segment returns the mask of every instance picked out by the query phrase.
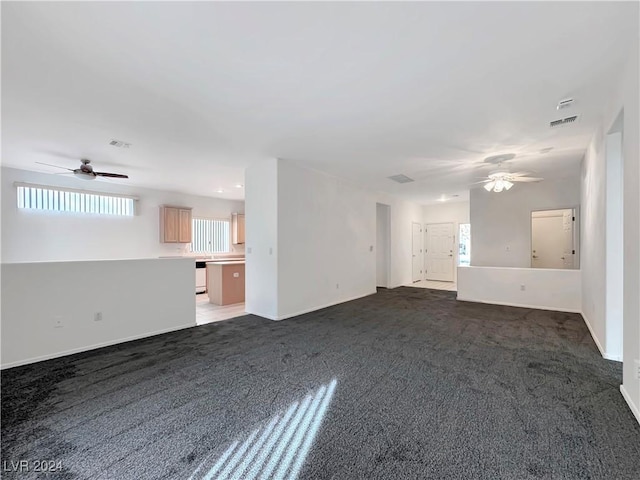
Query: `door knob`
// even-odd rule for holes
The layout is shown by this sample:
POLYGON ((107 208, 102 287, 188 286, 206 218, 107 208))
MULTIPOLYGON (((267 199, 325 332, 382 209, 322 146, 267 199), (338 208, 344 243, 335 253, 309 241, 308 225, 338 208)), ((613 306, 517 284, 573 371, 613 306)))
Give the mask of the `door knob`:
POLYGON ((447 256, 451 257, 454 255, 450 254, 447 256))
POLYGON ((534 260, 535 258, 539 258, 537 257, 539 256, 533 255, 534 260))

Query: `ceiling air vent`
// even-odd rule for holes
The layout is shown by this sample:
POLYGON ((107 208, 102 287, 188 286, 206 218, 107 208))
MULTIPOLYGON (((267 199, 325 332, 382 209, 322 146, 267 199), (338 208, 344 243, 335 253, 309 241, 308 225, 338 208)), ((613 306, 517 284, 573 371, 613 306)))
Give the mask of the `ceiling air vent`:
POLYGON ((112 139, 109 143, 109 145, 114 146, 120 148, 130 148, 131 146, 131 144, 126 142, 114 139, 112 139))
POLYGON ((407 176, 403 174, 397 174, 399 175, 395 175, 388 177, 388 178, 398 183, 409 183, 414 181, 414 180, 407 176))
POLYGON ((552 128, 563 126, 573 123, 574 123, 579 119, 578 115, 572 115, 574 116, 566 117, 561 119, 555 120, 550 122, 549 126, 552 128))
POLYGON ((568 108, 572 106, 574 102, 574 98, 565 98, 567 99, 560 100, 557 105, 557 110, 568 108))

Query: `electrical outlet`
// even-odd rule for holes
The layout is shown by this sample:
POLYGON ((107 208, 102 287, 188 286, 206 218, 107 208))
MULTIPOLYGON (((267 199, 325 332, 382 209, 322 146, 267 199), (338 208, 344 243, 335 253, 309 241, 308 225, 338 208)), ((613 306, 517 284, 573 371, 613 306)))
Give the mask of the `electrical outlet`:
POLYGON ((103 312, 96 312, 94 315, 94 321, 102 321, 103 318, 102 313, 103 312))
POLYGON ((53 319, 53 328, 63 328, 64 326, 64 320, 63 316, 59 315, 55 315, 53 319))
POLYGON ((526 289, 525 285, 523 284, 520 285, 520 290, 523 291, 527 290, 526 289))
POLYGON ((234 272, 233 275, 234 278, 239 278, 240 275, 239 272, 234 272))
POLYGON ((247 247, 247 253, 250 254, 252 253, 252 249, 251 247, 247 247))

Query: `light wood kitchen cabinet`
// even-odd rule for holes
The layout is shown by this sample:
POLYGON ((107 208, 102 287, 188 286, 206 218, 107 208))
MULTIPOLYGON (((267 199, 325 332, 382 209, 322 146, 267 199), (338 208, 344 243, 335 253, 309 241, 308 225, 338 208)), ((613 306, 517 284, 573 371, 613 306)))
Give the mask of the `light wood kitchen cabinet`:
POLYGON ((245 244, 245 214, 233 213, 232 216, 232 242, 234 245, 239 244, 245 244))
POLYGON ((191 243, 192 239, 192 209, 187 207, 177 207, 164 205, 160 207, 160 241, 163 243, 191 243))

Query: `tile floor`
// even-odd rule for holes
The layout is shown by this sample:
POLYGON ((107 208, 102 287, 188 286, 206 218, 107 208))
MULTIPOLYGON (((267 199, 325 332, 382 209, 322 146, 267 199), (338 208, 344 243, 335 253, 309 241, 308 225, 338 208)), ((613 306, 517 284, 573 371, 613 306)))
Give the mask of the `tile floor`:
POLYGON ((245 303, 240 303, 231 305, 219 306, 209 303, 208 295, 206 294, 198 294, 196 297, 196 324, 201 325, 245 315, 245 303))
MULTIPOLYGON (((245 315, 245 304, 241 303, 223 306, 219 306, 209 303, 209 299, 206 293, 196 295, 196 324, 201 325, 218 321, 225 320, 245 315)), ((453 291, 457 291, 457 286, 455 282, 447 282, 423 280, 412 284, 406 285, 414 287, 453 291)))
POLYGON ((430 280, 423 280, 407 285, 408 286, 423 288, 442 290, 453 291, 457 291, 457 286, 455 282, 432 281, 430 280))

